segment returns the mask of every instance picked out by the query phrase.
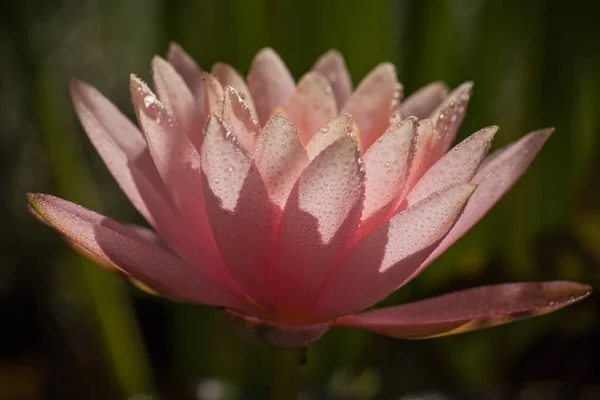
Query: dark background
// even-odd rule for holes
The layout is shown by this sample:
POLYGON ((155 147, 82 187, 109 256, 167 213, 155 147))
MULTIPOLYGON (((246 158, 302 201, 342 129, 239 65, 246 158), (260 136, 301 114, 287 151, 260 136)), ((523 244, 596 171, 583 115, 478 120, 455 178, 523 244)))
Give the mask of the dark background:
MULTIPOLYGON (((393 61, 408 94, 429 81, 442 79, 452 87, 468 79, 475 82, 474 95, 459 138, 487 125, 501 125, 494 144, 495 149, 538 127, 556 126, 555 132, 528 172, 488 216, 415 281, 385 302, 391 304, 477 285, 523 280, 570 279, 600 285, 600 23, 600 2, 593 0, 548 1, 456 0, 371 1, 331 0, 2 0, 0 12, 0 399, 146 399, 141 392, 165 399, 265 399, 269 372, 268 351, 247 345, 232 332, 220 314, 209 308, 175 304, 143 295, 75 254, 50 231, 27 214, 23 193, 31 191, 52 193, 125 221, 141 222, 102 164, 75 119, 66 91, 69 77, 74 76, 92 83, 130 115, 128 80, 130 71, 148 79, 151 56, 165 53, 170 39, 181 43, 205 68, 222 59, 245 73, 255 52, 265 45, 277 49, 297 79, 322 52, 335 47, 344 53, 355 84, 380 61, 393 61)), ((552 315, 486 331, 426 341, 398 341, 354 330, 334 330, 310 347, 302 378, 306 399, 600 399, 600 299, 595 295, 585 301, 552 315)))

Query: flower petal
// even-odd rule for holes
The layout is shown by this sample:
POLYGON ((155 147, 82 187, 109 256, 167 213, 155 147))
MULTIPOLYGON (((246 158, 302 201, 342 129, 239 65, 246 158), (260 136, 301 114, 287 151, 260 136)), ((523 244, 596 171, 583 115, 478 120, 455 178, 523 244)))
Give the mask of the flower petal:
POLYGON ((285 113, 295 127, 302 142, 306 145, 314 135, 316 131, 332 118, 337 115, 337 108, 336 101, 329 83, 326 78, 317 72, 309 72, 300 79, 300 80, 288 103, 284 107, 285 113))
POLYGON ((290 192, 298 177, 308 164, 309 160, 305 149, 294 128, 283 114, 274 114, 263 129, 257 141, 254 156, 254 161, 268 189, 270 197, 274 203, 278 205, 280 209, 284 207, 290 192))
POLYGON ((447 153, 435 164, 426 172, 407 196, 407 205, 410 206, 422 200, 442 187, 469 182, 476 172, 481 162, 489 150, 490 146, 498 127, 494 126, 492 127, 484 128, 470 136, 457 145, 447 153))
POLYGON ((159 292, 171 297, 183 300, 252 311, 254 308, 243 299, 215 284, 198 270, 188 265, 179 259, 131 233, 131 229, 115 221, 70 202, 52 196, 40 194, 31 194, 27 196, 31 207, 55 229, 96 257, 104 260, 110 265, 118 266, 121 270, 159 292))
POLYGON ((311 161, 326 148, 339 139, 349 135, 356 138, 355 126, 351 117, 347 114, 342 114, 327 122, 327 123, 317 130, 317 131, 306 146, 307 153, 311 161))
POLYGON ((269 261, 274 241, 279 213, 271 202, 267 189, 256 167, 238 142, 234 132, 228 131, 221 121, 214 114, 209 117, 205 133, 205 138, 202 148, 202 163, 206 201, 206 205, 216 239, 226 264, 235 280, 248 295, 264 307, 271 308, 272 298, 269 288, 269 261))
POLYGON ((370 219, 375 223, 371 218, 379 215, 381 210, 384 218, 389 216, 387 205, 397 197, 398 193, 403 187, 408 174, 415 144, 416 118, 408 118, 387 131, 369 148, 364 157, 366 176, 365 203, 361 220, 364 228, 366 221, 370 219))
POLYGON ((340 318, 331 325, 365 329, 397 338, 415 339, 451 335, 494 326, 551 312, 581 300, 588 296, 592 290, 590 286, 566 281, 556 281, 552 282, 512 283, 474 288, 399 306, 379 309, 340 318))
POLYGON ((436 160, 448 151, 456 136, 458 130, 466 114, 466 108, 470 98, 473 85, 472 82, 466 82, 461 85, 452 91, 442 103, 432 114, 432 118, 434 122, 435 138, 435 142, 432 151, 436 160))
POLYGON ((315 63, 312 69, 320 73, 327 78, 333 90, 338 109, 341 109, 347 101, 352 92, 352 82, 343 57, 337 50, 330 50, 321 56, 315 63))
POLYGON ((253 99, 254 99, 258 118, 261 125, 265 124, 275 109, 282 106, 287 103, 295 88, 294 80, 286 66, 279 56, 273 49, 265 48, 258 52, 252 63, 248 77, 248 86, 253 99))
POLYGON ((254 117, 247 103, 233 87, 227 86, 224 90, 224 97, 222 119, 226 127, 235 133, 240 142, 250 155, 253 153, 256 139, 260 130, 259 124, 254 117))
POLYGON ((465 204, 475 189, 475 185, 467 184, 448 188, 433 195, 416 205, 396 215, 386 223, 381 225, 358 242, 343 256, 336 267, 332 269, 315 302, 313 314, 324 320, 355 312, 367 308, 402 285, 410 278, 418 273, 420 264, 446 234, 458 218, 465 204))
POLYGON ((224 91, 223 87, 219 81, 216 77, 212 75, 207 73, 203 73, 202 77, 205 83, 205 106, 204 111, 207 116, 213 113, 218 115, 222 115, 223 109, 224 95, 224 91))
POLYGON ((465 209, 463 214, 449 233, 423 264, 427 265, 436 258, 461 237, 487 213, 492 206, 508 191, 526 170, 553 130, 551 128, 530 133, 503 150, 499 156, 491 155, 493 159, 477 172, 472 180, 478 187, 465 209))
POLYGON ((286 315, 306 312, 314 293, 327 273, 329 266, 335 261, 359 223, 362 205, 364 188, 364 180, 359 153, 354 138, 347 136, 340 139, 322 152, 313 160, 300 176, 289 197, 283 213, 273 257, 273 285, 277 292, 277 303, 280 307, 279 313, 286 315))
POLYGON ((186 53, 181 46, 176 43, 172 42, 169 47, 167 55, 167 59, 183 79, 194 96, 197 103, 198 109, 202 113, 205 108, 205 86, 204 81, 202 78, 202 71, 193 58, 186 53))
MULTIPOLYGON (((437 156, 432 149, 435 143, 435 134, 432 121, 428 119, 423 119, 418 122, 416 136, 416 145, 413 158, 411 165, 408 179, 405 188, 405 192, 409 192, 421 178, 428 169, 438 160, 437 156)), ((400 196, 397 200, 396 208, 398 209, 401 205, 403 199, 400 196)))
POLYGON ((212 66, 211 74, 217 78, 221 83, 223 87, 227 86, 231 86, 238 92, 240 97, 246 102, 252 116, 256 117, 256 111, 250 91, 243 77, 231 66, 225 63, 217 62, 212 66))
POLYGON ((156 55, 152 62, 153 77, 157 94, 160 101, 168 112, 175 120, 178 126, 188 137, 198 149, 201 143, 201 136, 204 122, 192 94, 184 81, 171 64, 156 55))
POLYGON ((150 224, 154 226, 155 222, 153 214, 149 211, 147 202, 153 199, 141 196, 133 177, 132 173, 143 174, 154 188, 152 197, 162 196, 169 197, 148 151, 147 146, 139 129, 126 117, 107 99, 93 87, 83 82, 72 80, 70 87, 74 108, 90 140, 107 166, 111 173, 131 202, 150 224))
POLYGON ((341 112, 350 114, 357 125, 360 132, 360 140, 361 148, 364 152, 385 131, 390 124, 391 112, 394 101, 399 102, 402 92, 402 86, 398 83, 394 65, 387 63, 383 63, 378 66, 365 77, 350 97, 341 112))
POLYGON ((200 157, 196 149, 185 133, 180 131, 179 127, 169 114, 162 104, 145 84, 133 75, 131 81, 132 100, 141 126, 145 135, 153 159, 166 186, 184 218, 189 219, 194 227, 199 244, 205 247, 205 250, 216 256, 218 252, 214 240, 204 205, 201 175, 200 157))
POLYGON ((432 112, 436 109, 448 94, 448 87, 442 82, 432 82, 418 90, 404 100, 401 105, 401 114, 403 119, 409 116, 415 116, 420 119, 426 118, 430 116, 432 112))

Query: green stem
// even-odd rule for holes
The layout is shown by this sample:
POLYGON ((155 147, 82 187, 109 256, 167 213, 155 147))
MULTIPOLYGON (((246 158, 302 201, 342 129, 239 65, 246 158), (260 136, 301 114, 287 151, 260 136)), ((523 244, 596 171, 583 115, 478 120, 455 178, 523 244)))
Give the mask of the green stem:
POLYGON ((273 353, 273 366, 271 392, 271 400, 297 400, 298 396, 298 385, 300 368, 303 363, 303 359, 305 355, 305 348, 295 348, 291 349, 276 349, 273 353))

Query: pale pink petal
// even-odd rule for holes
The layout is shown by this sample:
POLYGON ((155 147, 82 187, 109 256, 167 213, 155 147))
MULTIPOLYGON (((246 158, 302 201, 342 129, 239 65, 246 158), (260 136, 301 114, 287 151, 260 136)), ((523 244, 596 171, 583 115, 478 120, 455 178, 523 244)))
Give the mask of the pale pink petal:
POLYGON ((350 97, 341 112, 350 114, 357 125, 360 133, 360 142, 361 148, 364 152, 386 130, 390 123, 392 107, 399 101, 402 94, 402 86, 398 83, 394 65, 387 63, 379 65, 365 77, 350 97))
POLYGON ((432 82, 418 90, 404 100, 401 105, 401 114, 403 118, 410 116, 415 116, 421 119, 429 117, 431 114, 440 104, 448 94, 448 87, 442 82, 432 82))
POLYGON ((234 133, 227 130, 218 117, 211 115, 208 121, 202 151, 202 165, 204 174, 206 205, 218 245, 222 250, 222 255, 233 277, 240 286, 252 299, 268 309, 272 308, 272 298, 269 287, 269 260, 274 241, 279 213, 271 202, 267 189, 256 167, 240 145, 234 133))
MULTIPOLYGON (((414 187, 424 174, 438 159, 433 150, 432 150, 435 143, 435 134, 432 121, 428 119, 423 119, 418 122, 416 137, 416 145, 415 152, 411 166, 408 180, 407 180, 405 189, 407 192, 414 187)), ((397 208, 401 205, 402 198, 398 198, 397 208)))
POLYGON ((258 52, 252 63, 248 77, 248 84, 250 92, 255 103, 258 118, 261 125, 264 125, 276 108, 281 107, 287 103, 295 89, 295 83, 293 78, 286 66, 279 56, 273 49, 265 48, 258 52))
POLYGON ((456 136, 458 130, 466 114, 466 108, 470 98, 473 85, 472 82, 466 82, 453 90, 433 113, 431 118, 434 122, 435 140, 435 144, 431 150, 434 154, 436 160, 446 153, 452 144, 456 136))
POLYGON ((315 72, 310 72, 302 77, 289 101, 284 107, 285 113, 296 129, 301 140, 306 145, 314 135, 316 131, 332 118, 337 115, 337 108, 335 99, 330 85, 326 78, 319 73, 315 72))
POLYGON ((132 175, 132 169, 137 170, 137 174, 144 174, 150 183, 154 187, 153 196, 168 196, 160 177, 149 154, 146 144, 141 133, 136 126, 96 89, 81 81, 72 81, 70 86, 72 99, 75 110, 90 140, 121 188, 135 207, 151 225, 155 225, 154 217, 148 209, 147 202, 152 199, 141 196, 132 175))
POLYGON ((415 273, 422 262, 450 229, 459 216, 465 204, 475 189, 475 185, 467 184, 445 189, 431 196, 420 203, 396 215, 387 222, 368 234, 344 255, 337 266, 330 273, 314 303, 313 315, 319 318, 328 319, 355 312, 367 308, 402 285, 415 273))
POLYGON ((162 104, 145 84, 133 75, 131 81, 132 100, 141 126, 146 137, 151 154, 162 178, 174 201, 178 206, 182 216, 190 221, 195 229, 199 244, 205 247, 206 251, 214 255, 218 253, 204 206, 201 174, 200 157, 196 149, 185 132, 181 132, 177 123, 171 117, 162 104))
POLYGON ((490 157, 495 158, 478 171, 472 180, 478 187, 465 209, 463 214, 454 227, 423 264, 427 265, 436 258, 461 237, 487 213, 491 208, 514 184, 527 169, 553 129, 545 129, 530 133, 517 141, 505 149, 501 150, 502 154, 496 157, 494 152, 490 157))
POLYGON ((391 204, 401 191, 408 176, 415 145, 416 119, 411 117, 389 129, 369 148, 364 157, 364 164, 366 176, 365 203, 361 220, 361 231, 368 232, 385 219, 389 218, 391 210, 387 206, 391 204))
POLYGON ((227 86, 231 86, 238 92, 240 96, 246 103, 253 117, 256 118, 256 111, 250 91, 243 77, 231 66, 225 63, 217 62, 212 66, 211 74, 217 78, 221 83, 223 87, 227 86))
POLYGON ((218 115, 222 115, 223 109, 224 95, 224 91, 223 87, 217 78, 212 75, 207 73, 203 73, 203 79, 205 83, 205 104, 204 113, 208 116, 212 113, 218 115))
POLYGON ((359 314, 342 317, 333 322, 332 326, 344 326, 365 329, 393 337, 415 339, 451 335, 494 326, 548 313, 564 307, 587 297, 593 289, 587 285, 564 281, 547 282, 513 283, 480 287, 456 292, 429 299, 394 307, 378 309, 359 314))
MULTIPOLYGON (((202 114, 205 107, 205 85, 202 76, 202 71, 193 58, 186 53, 181 46, 175 43, 171 43, 167 55, 167 60, 175 69, 183 79, 194 96, 197 103, 198 109, 202 114)), ((205 120, 205 115, 201 115, 201 120, 205 120)))
POLYGON ((173 67, 162 58, 155 56, 152 62, 153 76, 156 92, 159 99, 167 111, 174 119, 179 127, 189 138, 198 149, 201 143, 201 138, 204 121, 201 119, 201 115, 192 94, 181 77, 173 67))
POLYGON ((228 129, 234 132, 240 142, 251 156, 252 155, 257 137, 260 131, 260 126, 250 110, 247 103, 233 87, 227 86, 224 90, 224 97, 222 118, 223 122, 228 129))
POLYGON ((277 294, 277 301, 280 315, 306 312, 310 302, 330 267, 342 250, 359 223, 364 193, 364 180, 359 153, 354 138, 347 136, 337 141, 318 155, 303 172, 292 190, 284 210, 273 256, 273 284, 277 294))
POLYGON ((465 183, 469 182, 476 172, 481 162, 489 150, 490 146, 498 127, 494 126, 480 130, 467 138, 457 145, 447 153, 435 164, 426 172, 407 196, 407 202, 408 206, 415 204, 441 188, 452 185, 465 183))
POLYGON ((28 200, 32 208, 55 229, 75 242, 88 252, 112 265, 118 266, 121 270, 167 296, 183 300, 252 311, 254 307, 242 298, 214 283, 197 269, 191 267, 184 262, 146 241, 135 237, 129 228, 115 221, 69 202, 51 196, 39 194, 28 194, 28 200))
POLYGON ((295 130, 286 117, 281 114, 274 114, 263 129, 257 141, 254 156, 254 161, 262 176, 273 202, 283 209, 289 194, 298 177, 308 164, 309 160, 306 151, 295 130))
POLYGON ((356 137, 355 126, 351 117, 347 114, 342 114, 330 120, 326 124, 319 128, 310 141, 306 146, 307 153, 311 161, 326 148, 339 139, 348 135, 356 137))
POLYGON ((341 109, 347 101, 352 92, 352 82, 343 57, 337 50, 330 50, 321 56, 315 63, 312 69, 320 73, 327 78, 333 90, 338 108, 341 109))

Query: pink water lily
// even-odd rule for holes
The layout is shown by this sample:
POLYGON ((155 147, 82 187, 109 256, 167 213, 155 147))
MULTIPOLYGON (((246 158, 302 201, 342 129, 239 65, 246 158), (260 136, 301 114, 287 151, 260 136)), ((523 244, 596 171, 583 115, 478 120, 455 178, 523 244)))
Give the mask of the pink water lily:
POLYGON ((272 49, 264 49, 254 58, 247 82, 231 66, 217 62, 210 73, 202 71, 181 48, 173 44, 166 60, 155 56, 152 64, 154 91, 133 75, 131 79, 131 98, 141 130, 95 89, 82 82, 73 82, 71 89, 74 107, 86 132, 120 186, 154 231, 123 224, 63 199, 43 194, 28 194, 28 200, 36 215, 67 238, 72 245, 149 291, 177 300, 223 307, 239 329, 275 347, 290 347, 308 344, 333 326, 356 327, 399 338, 420 338, 463 332, 555 310, 589 295, 590 286, 569 282, 512 283, 477 288, 404 305, 362 312, 415 277, 485 215, 524 172, 549 135, 551 130, 535 131, 486 157, 497 127, 483 128, 450 149, 464 115, 472 87, 468 82, 449 92, 442 83, 432 83, 401 102, 402 90, 391 63, 378 65, 354 90, 342 57, 335 51, 324 54, 296 85, 285 64, 272 49))

